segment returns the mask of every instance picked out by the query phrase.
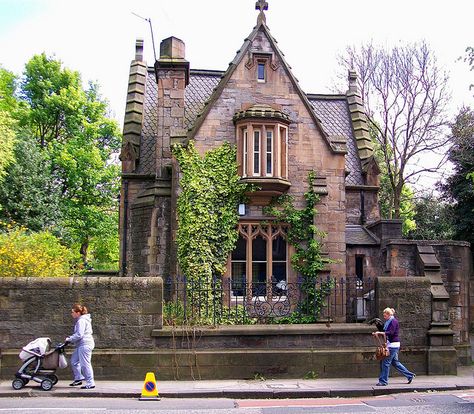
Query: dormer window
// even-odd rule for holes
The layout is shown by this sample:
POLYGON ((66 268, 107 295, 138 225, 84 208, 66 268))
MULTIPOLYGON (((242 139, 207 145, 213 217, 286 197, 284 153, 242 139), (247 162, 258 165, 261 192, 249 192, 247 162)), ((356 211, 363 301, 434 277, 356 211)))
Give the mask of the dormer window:
POLYGON ((275 196, 280 194, 288 189, 290 185, 288 181, 288 130, 290 122, 288 115, 267 105, 253 105, 247 109, 236 113, 233 119, 236 126, 236 135, 238 151, 238 171, 242 179, 254 183, 259 189, 257 193, 259 197, 275 196))
POLYGON ((257 78, 258 82, 264 82, 266 81, 265 70, 265 62, 258 62, 257 67, 257 78))

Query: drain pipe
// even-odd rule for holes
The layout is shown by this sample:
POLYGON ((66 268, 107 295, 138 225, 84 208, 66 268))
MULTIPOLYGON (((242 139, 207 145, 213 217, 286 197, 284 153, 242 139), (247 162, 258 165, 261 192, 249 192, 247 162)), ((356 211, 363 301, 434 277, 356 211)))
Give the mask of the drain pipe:
POLYGON ((128 180, 124 180, 124 189, 123 220, 123 228, 122 251, 122 276, 126 276, 127 262, 127 250, 128 228, 128 180))

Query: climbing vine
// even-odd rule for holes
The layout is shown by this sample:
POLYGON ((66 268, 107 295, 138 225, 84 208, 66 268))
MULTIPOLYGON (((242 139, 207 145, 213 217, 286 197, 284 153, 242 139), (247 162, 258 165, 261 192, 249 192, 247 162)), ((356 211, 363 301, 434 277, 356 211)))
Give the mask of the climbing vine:
POLYGON ((315 192, 313 186, 316 175, 314 171, 309 171, 308 176, 308 191, 303 195, 307 205, 302 209, 295 209, 293 196, 285 194, 273 200, 271 204, 264 209, 265 213, 275 217, 278 222, 289 224, 287 236, 288 242, 294 247, 295 252, 291 258, 291 265, 301 278, 300 285, 301 292, 305 297, 295 312, 287 318, 282 318, 277 322, 284 323, 309 323, 317 320, 325 299, 330 292, 334 282, 330 280, 319 280, 319 274, 327 265, 335 262, 322 253, 320 240, 325 237, 325 233, 319 230, 314 224, 314 217, 317 212, 315 207, 320 198, 315 192))
POLYGON ((228 143, 207 152, 204 156, 200 156, 192 140, 186 148, 178 144, 173 147, 173 153, 179 163, 180 171, 180 192, 177 203, 178 226, 177 233, 177 254, 180 267, 185 276, 189 286, 199 286, 200 298, 193 297, 188 299, 210 306, 216 303, 216 298, 212 292, 219 292, 219 280, 224 272, 228 256, 233 249, 238 237, 237 229, 238 218, 237 207, 243 198, 248 186, 239 182, 240 178, 237 173, 236 152, 235 147, 228 143))

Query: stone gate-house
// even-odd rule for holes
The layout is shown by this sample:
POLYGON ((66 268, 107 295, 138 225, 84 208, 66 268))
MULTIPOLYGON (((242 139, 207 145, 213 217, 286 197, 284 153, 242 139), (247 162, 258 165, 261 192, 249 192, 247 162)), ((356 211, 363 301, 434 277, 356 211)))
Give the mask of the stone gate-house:
MULTIPOLYGON (((348 242, 355 246, 378 244, 380 239, 364 225, 376 223, 380 219, 377 202, 378 174, 361 100, 356 84, 356 73, 349 73, 349 89, 344 95, 327 95, 307 94, 302 90, 265 22, 265 15, 261 10, 257 25, 247 38, 226 71, 193 70, 185 59, 185 43, 174 37, 163 40, 160 47, 160 57, 151 68, 143 60, 141 40, 137 42, 136 57, 131 66, 121 159, 123 167, 121 201, 121 270, 124 275, 173 275, 178 272, 173 242, 176 229, 175 208, 178 184, 171 149, 173 143, 194 140, 198 150, 202 153, 227 141, 237 146, 239 173, 243 181, 253 183, 258 187, 241 211, 239 226, 240 236, 235 254, 229 260, 229 277, 240 277, 247 272, 260 282, 274 274, 279 279, 290 280, 295 277, 289 263, 292 247, 286 245, 283 230, 261 225, 272 221, 261 210, 273 197, 285 193, 295 196, 300 206, 307 187, 308 172, 314 170, 317 175, 315 190, 321 196, 315 223, 326 233, 325 248, 330 257, 338 261, 328 269, 333 276, 342 276, 353 270, 362 257, 356 247, 348 252, 348 242), (267 248, 273 242, 278 248, 267 248)), ((369 260, 361 260, 365 274, 377 274, 369 260)))
POLYGON ((296 276, 290 265, 293 248, 286 243, 284 230, 263 213, 263 208, 275 196, 285 193, 292 195, 302 205, 309 171, 314 170, 318 176, 313 187, 320 197, 314 223, 327 234, 323 248, 335 262, 327 267, 327 273, 338 278, 351 275, 363 278, 382 276, 427 276, 431 281, 435 306, 432 310, 433 335, 452 335, 448 331, 454 321, 455 344, 468 344, 469 320, 469 278, 472 273, 469 245, 462 242, 419 242, 402 240, 400 221, 381 220, 378 202, 379 170, 374 158, 356 74, 349 71, 347 93, 337 95, 324 95, 308 93, 302 90, 266 24, 266 2, 259 1, 257 23, 225 71, 192 69, 185 57, 185 43, 174 36, 161 41, 159 59, 150 67, 143 60, 143 41, 137 40, 135 58, 131 64, 121 153, 122 177, 120 205, 121 275, 176 277, 179 273, 174 242, 177 227, 176 206, 179 183, 176 162, 171 153, 172 143, 185 143, 192 139, 201 154, 228 141, 237 147, 238 172, 243 181, 256 184, 258 189, 250 195, 249 202, 240 208, 239 239, 235 250, 229 258, 226 277, 236 281, 246 277, 248 281, 295 280, 296 276))

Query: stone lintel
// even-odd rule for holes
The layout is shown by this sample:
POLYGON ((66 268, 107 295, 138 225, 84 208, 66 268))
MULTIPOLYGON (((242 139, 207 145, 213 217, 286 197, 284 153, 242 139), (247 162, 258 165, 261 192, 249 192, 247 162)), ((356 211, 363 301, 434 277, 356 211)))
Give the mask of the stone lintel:
POLYGON ((180 144, 184 146, 187 146, 189 142, 189 140, 186 134, 182 135, 178 135, 172 136, 170 138, 170 142, 171 146, 175 145, 176 144, 180 144))

